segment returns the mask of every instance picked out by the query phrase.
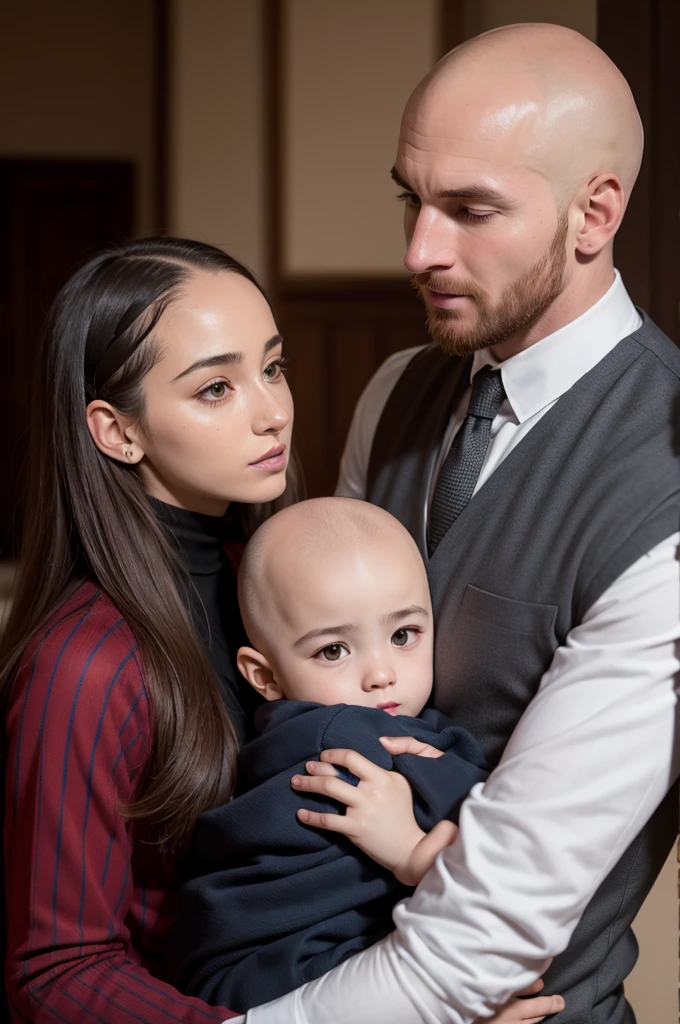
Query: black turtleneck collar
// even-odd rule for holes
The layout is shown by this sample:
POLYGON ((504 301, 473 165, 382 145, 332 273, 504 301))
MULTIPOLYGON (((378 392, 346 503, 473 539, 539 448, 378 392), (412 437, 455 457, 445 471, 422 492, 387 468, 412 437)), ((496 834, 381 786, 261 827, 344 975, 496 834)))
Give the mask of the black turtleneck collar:
POLYGON ((241 744, 249 736, 252 717, 261 700, 236 670, 233 656, 240 646, 247 644, 238 606, 235 577, 224 551, 226 539, 236 539, 233 520, 228 514, 222 517, 211 516, 182 509, 150 497, 154 510, 176 543, 188 569, 192 584, 185 596, 195 627, 218 678, 224 699, 241 744))
POLYGON ((205 576, 220 572, 223 566, 223 548, 228 532, 227 516, 212 516, 191 511, 168 504, 155 498, 150 498, 151 504, 159 516, 166 525, 178 543, 191 576, 205 576))

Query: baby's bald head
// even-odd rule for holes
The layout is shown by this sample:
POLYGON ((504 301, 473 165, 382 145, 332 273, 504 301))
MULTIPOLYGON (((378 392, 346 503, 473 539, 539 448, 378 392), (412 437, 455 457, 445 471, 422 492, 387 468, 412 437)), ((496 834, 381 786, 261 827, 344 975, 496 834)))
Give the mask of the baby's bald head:
POLYGON ((395 558, 405 557, 418 576, 425 573, 421 557, 411 536, 395 518, 377 506, 350 498, 330 497, 307 500, 293 505, 277 513, 262 524, 248 543, 240 567, 238 583, 240 608, 249 638, 263 650, 270 650, 269 634, 295 599, 294 589, 298 581, 308 594, 310 589, 326 589, 331 584, 332 565, 348 561, 365 551, 386 545, 395 558))
POLYGON ((248 542, 239 571, 239 601, 246 631, 254 649, 241 648, 238 666, 255 687, 271 699, 283 696, 326 703, 345 703, 379 707, 386 691, 404 714, 417 714, 425 703, 432 684, 432 612, 425 568, 415 541, 394 517, 374 505, 353 499, 334 497, 309 500, 286 508, 266 521, 248 542))

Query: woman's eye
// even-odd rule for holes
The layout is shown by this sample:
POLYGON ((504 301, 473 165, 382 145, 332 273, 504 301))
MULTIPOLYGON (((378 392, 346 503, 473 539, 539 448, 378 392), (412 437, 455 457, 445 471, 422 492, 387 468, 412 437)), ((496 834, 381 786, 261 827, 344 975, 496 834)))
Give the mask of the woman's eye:
POLYGON ((199 400, 208 404, 219 404, 228 398, 231 390, 230 386, 227 381, 215 381, 204 388, 196 395, 199 400))
POLYGON ((418 631, 411 628, 402 628, 394 632, 391 638, 392 644, 396 646, 405 646, 413 641, 418 631))
POLYGON ((336 662, 343 659, 349 652, 347 650, 342 644, 332 644, 322 649, 318 654, 322 659, 331 662, 336 662))
POLYGON ((279 379, 284 373, 287 361, 283 356, 269 365, 265 368, 264 373, 265 379, 271 382, 279 379))

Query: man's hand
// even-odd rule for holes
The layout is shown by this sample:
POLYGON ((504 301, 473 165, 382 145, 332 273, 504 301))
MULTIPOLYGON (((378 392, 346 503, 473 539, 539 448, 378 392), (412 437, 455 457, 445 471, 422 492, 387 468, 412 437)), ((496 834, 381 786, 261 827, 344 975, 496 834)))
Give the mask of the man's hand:
POLYGON ((560 996, 548 996, 534 997, 543 987, 543 981, 539 979, 519 994, 522 998, 515 997, 496 1015, 486 1024, 517 1024, 521 1022, 525 1024, 536 1024, 547 1016, 560 1012, 565 1006, 564 999, 560 996), (535 998, 525 998, 531 996, 535 998))

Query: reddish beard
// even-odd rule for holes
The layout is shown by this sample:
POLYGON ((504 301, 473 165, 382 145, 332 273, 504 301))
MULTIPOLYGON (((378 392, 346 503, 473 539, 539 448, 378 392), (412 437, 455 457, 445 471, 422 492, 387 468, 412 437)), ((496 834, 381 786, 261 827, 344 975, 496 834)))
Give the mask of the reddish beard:
POLYGON ((436 272, 412 277, 411 282, 426 303, 428 331, 447 354, 464 356, 486 347, 500 343, 518 331, 535 323, 563 290, 566 261, 566 241, 568 229, 568 216, 566 210, 561 215, 550 246, 543 256, 515 281, 504 289, 496 305, 492 306, 486 293, 470 281, 456 280, 436 272), (428 286, 443 293, 467 296, 476 306, 477 316, 472 326, 462 326, 460 311, 428 305, 423 291, 428 286))

